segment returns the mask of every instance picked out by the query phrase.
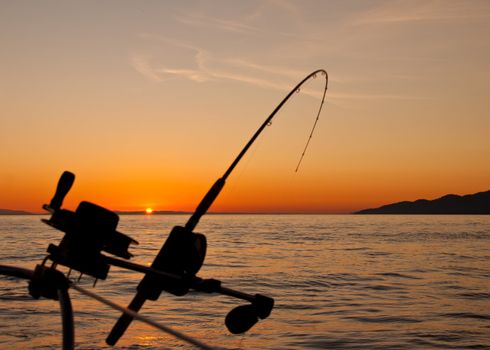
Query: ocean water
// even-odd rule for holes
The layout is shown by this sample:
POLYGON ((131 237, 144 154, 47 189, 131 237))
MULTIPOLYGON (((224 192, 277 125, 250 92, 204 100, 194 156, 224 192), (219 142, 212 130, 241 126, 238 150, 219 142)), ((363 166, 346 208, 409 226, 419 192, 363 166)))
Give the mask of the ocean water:
MULTIPOLYGON (((148 316, 217 348, 243 349, 490 349, 490 216, 404 216, 302 215, 208 215, 203 218, 196 231, 206 235, 208 240, 208 255, 199 276, 220 279, 225 286, 253 294, 259 293, 274 297, 276 305, 270 317, 261 321, 245 335, 232 335, 225 328, 224 319, 228 311, 242 302, 225 296, 192 292, 180 298, 163 293, 158 301, 146 303, 141 312, 148 316)), ((27 293, 27 281, 0 276, 0 349, 60 349, 61 326, 58 303, 50 300, 34 300, 27 293)), ((63 234, 43 224, 38 216, 0 216, 0 263, 32 268, 43 259, 48 243, 57 243, 63 234)), ((76 325, 76 344, 78 349, 109 349, 104 341, 119 313, 71 289, 76 325)), ((173 225, 183 225, 188 216, 121 216, 118 229, 138 240, 141 244, 131 249, 137 263, 150 264, 173 225)), ((190 349, 194 347, 135 320, 115 349, 190 349)), ((108 279, 92 287, 93 279, 83 277, 79 283, 83 286, 126 307, 133 295, 141 274, 112 267, 108 279)))

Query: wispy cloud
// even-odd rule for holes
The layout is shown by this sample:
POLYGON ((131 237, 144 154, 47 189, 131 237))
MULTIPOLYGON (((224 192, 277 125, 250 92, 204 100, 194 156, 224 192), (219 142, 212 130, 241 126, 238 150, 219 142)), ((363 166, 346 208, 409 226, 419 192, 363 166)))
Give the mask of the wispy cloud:
POLYGON ((149 63, 149 62, 148 58, 142 55, 138 54, 134 54, 131 58, 131 63, 134 69, 148 79, 157 82, 161 82, 163 79, 160 75, 156 73, 149 63))
POLYGON ((333 92, 329 94, 330 98, 342 100, 430 100, 431 98, 420 96, 413 95, 393 94, 377 94, 355 93, 351 93, 333 92))
POLYGON ((308 42, 318 43, 318 39, 313 38, 309 36, 304 36, 293 31, 284 30, 270 25, 270 18, 282 18, 291 28, 296 24, 304 25, 300 10, 292 2, 283 0, 269 0, 261 2, 255 10, 250 14, 240 14, 231 19, 218 17, 210 15, 188 13, 175 15, 174 17, 179 23, 194 27, 217 29, 221 31, 242 35, 247 35, 255 37, 275 37, 279 36, 285 38, 301 40, 308 42))
POLYGON ((198 15, 191 15, 176 15, 175 17, 177 21, 188 25, 197 26, 202 26, 218 28, 218 29, 240 33, 250 34, 251 33, 256 34, 260 32, 258 28, 243 23, 239 21, 228 20, 216 18, 208 16, 198 15))
MULTIPOLYGON (((199 45, 195 45, 195 38, 184 35, 177 37, 163 37, 146 33, 140 36, 144 41, 152 43, 149 48, 135 52, 132 56, 132 65, 140 74, 153 81, 161 82, 171 79, 184 79, 199 83, 211 81, 232 81, 267 89, 286 91, 314 67, 306 67, 303 71, 301 62, 322 62, 327 57, 332 57, 333 48, 325 38, 319 39, 314 36, 320 31, 318 25, 300 26, 301 30, 293 34, 287 32, 290 23, 297 22, 306 14, 289 1, 274 0, 260 3, 254 11, 218 19, 214 14, 185 12, 174 16, 177 22, 184 27, 213 32, 214 28, 220 31, 220 35, 226 35, 228 42, 233 43, 233 50, 225 46, 216 46, 214 41, 199 40, 199 45), (275 24, 273 34, 270 27, 265 27, 266 15, 273 10, 278 10, 283 16, 275 24), (179 56, 179 49, 181 57, 186 57, 182 62, 169 59, 169 54, 179 56), (276 40, 269 40, 269 35, 274 35, 276 40)), ((358 15, 351 23, 362 24, 413 20, 433 17, 434 5, 432 1, 427 7, 423 2, 415 2, 416 6, 411 6, 409 2, 397 1, 401 8, 387 3, 358 15)), ((388 55, 382 55, 358 44, 359 40, 352 40, 354 33, 363 32, 357 28, 354 32, 347 26, 341 26, 337 33, 351 39, 342 44, 334 54, 338 61, 340 56, 344 61, 350 58, 359 61, 361 56, 374 61, 425 61, 432 58, 416 56, 412 58, 393 51, 388 55)), ((353 78, 336 74, 329 82, 337 85, 337 92, 329 91, 329 100, 411 99, 420 99, 419 97, 404 95, 402 90, 389 94, 361 94, 342 92, 354 85, 358 86, 364 80, 373 79, 372 75, 353 78)), ((403 80, 416 79, 404 70, 394 79, 403 80)), ((319 94, 306 88, 302 92, 315 97, 319 94)))
POLYGON ((160 82, 173 78, 181 78, 200 83, 212 80, 230 80, 248 84, 263 88, 270 88, 280 90, 286 90, 290 84, 290 78, 294 77, 297 78, 305 73, 297 74, 287 70, 281 70, 277 68, 271 69, 266 66, 261 66, 255 63, 242 60, 228 59, 220 59, 202 50, 199 50, 199 55, 196 55, 193 68, 179 68, 167 66, 165 62, 152 59, 148 56, 136 53, 132 55, 131 62, 134 69, 148 79, 153 81, 160 82), (259 78, 267 72, 271 79, 259 78), (238 72, 246 70, 246 74, 238 72), (235 69, 229 68, 234 65, 235 69))
POLYGON ((133 53, 131 57, 131 63, 134 69, 148 79, 153 81, 160 82, 174 78, 181 78, 200 83, 213 80, 227 80, 239 82, 264 88, 275 89, 284 91, 290 88, 291 79, 298 79, 308 72, 276 66, 260 64, 250 59, 231 57, 213 53, 200 47, 172 38, 161 37, 149 34, 140 34, 141 38, 158 45, 159 49, 152 53, 147 50, 133 53), (154 52, 174 52, 178 50, 184 50, 183 55, 193 59, 185 63, 171 64, 166 61, 163 55, 158 56, 154 52))
POLYGON ((193 81, 200 82, 208 81, 210 77, 209 75, 199 71, 200 70, 184 69, 176 69, 166 68, 162 68, 158 70, 157 69, 157 73, 161 73, 167 75, 186 78, 193 81))
MULTIPOLYGON (((271 89, 287 92, 292 88, 292 82, 296 82, 308 72, 284 69, 262 65, 241 59, 221 59, 214 57, 204 50, 195 48, 199 55, 195 62, 195 68, 186 69, 166 67, 163 62, 151 63, 148 57, 135 54, 132 60, 134 68, 146 78, 153 81, 160 82, 176 78, 185 79, 199 83, 223 80, 234 81, 262 88, 271 89)), ((362 100, 425 100, 425 97, 399 94, 354 93, 333 91, 328 93, 328 103, 337 101, 342 104, 347 101, 362 100)), ((322 91, 317 91, 310 88, 304 88, 301 93, 317 98, 321 98, 322 91)), ((399 77, 405 79, 408 77, 399 77)))
POLYGON ((487 1, 472 1, 430 0, 399 0, 386 2, 379 6, 358 16, 353 23, 357 25, 374 24, 390 24, 416 22, 431 21, 466 21, 478 19, 490 19, 490 3, 487 1))
POLYGON ((278 68, 277 66, 263 65, 241 59, 231 58, 233 59, 229 59, 223 60, 227 63, 238 67, 247 68, 257 71, 257 72, 261 72, 269 74, 275 74, 286 77, 297 78, 306 72, 298 70, 278 68))
MULTIPOLYGON (((131 62, 135 70, 151 81, 162 82, 172 79, 186 79, 198 83, 202 83, 210 81, 233 81, 267 89, 272 89, 287 92, 292 88, 292 83, 296 82, 309 72, 296 69, 290 69, 283 67, 261 64, 249 59, 222 56, 214 54, 202 48, 174 39, 145 34, 140 36, 166 46, 164 50, 186 49, 193 59, 188 66, 172 66, 165 62, 165 58, 152 55, 137 53, 133 54, 131 62)), ((345 79, 330 79, 331 83, 337 84, 340 90, 328 92, 328 101, 342 104, 347 101, 384 99, 385 100, 424 100, 424 97, 399 94, 370 93, 360 93, 342 92, 345 88, 362 79, 345 77, 345 79)), ((303 88, 302 93, 316 98, 321 97, 322 91, 316 91, 310 88, 303 88)), ((416 79, 412 76, 398 76, 391 79, 416 79)))

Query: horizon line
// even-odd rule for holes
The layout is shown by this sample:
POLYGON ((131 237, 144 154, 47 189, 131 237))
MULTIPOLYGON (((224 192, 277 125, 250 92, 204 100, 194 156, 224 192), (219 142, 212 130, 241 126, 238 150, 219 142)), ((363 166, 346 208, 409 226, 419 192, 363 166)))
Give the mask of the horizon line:
MULTIPOLYGON (((206 213, 206 215, 345 215, 354 214, 354 212, 340 212, 306 211, 305 212, 299 211, 228 211, 225 212, 221 211, 211 211, 206 213)), ((139 211, 133 210, 128 211, 118 210, 114 210, 113 212, 119 215, 142 215, 146 216, 159 215, 192 215, 194 211, 174 211, 170 210, 154 211, 151 214, 147 213, 143 210, 139 211)), ((49 213, 39 212, 32 212, 23 210, 3 209, 0 209, 0 215, 50 215, 49 213), (8 211, 3 214, 2 210, 8 211)))

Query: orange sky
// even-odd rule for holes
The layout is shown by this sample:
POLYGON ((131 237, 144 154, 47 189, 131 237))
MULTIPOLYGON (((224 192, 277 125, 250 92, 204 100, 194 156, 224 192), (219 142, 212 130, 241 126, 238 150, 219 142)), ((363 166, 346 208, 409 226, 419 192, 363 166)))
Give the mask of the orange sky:
POLYGON ((80 200, 88 200, 115 210, 193 210, 208 188, 224 171, 265 118, 295 84, 314 69, 325 68, 330 79, 326 105, 299 173, 293 172, 315 117, 321 83, 318 79, 309 83, 282 111, 239 165, 211 211, 285 211, 342 213, 401 200, 432 199, 448 193, 467 194, 490 189, 490 105, 487 98, 490 90, 490 3, 486 1, 409 1, 244 1, 231 3, 224 1, 148 2, 120 1, 47 2, 1 1, 0 24, 2 51, 0 58, 0 208, 20 209, 39 212, 42 204, 50 200, 60 173, 68 169, 78 176, 64 205, 73 210, 80 200))

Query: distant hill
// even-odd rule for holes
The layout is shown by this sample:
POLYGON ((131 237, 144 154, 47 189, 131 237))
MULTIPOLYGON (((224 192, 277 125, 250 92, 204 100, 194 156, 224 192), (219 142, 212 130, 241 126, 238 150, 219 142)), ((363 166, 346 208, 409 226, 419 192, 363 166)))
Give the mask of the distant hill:
POLYGON ((26 211, 14 210, 4 209, 0 209, 0 215, 31 215, 32 213, 26 211))
POLYGON ((432 200, 420 199, 412 202, 406 201, 385 205, 378 208, 361 210, 353 214, 490 214, 490 191, 460 196, 451 194, 432 200))

